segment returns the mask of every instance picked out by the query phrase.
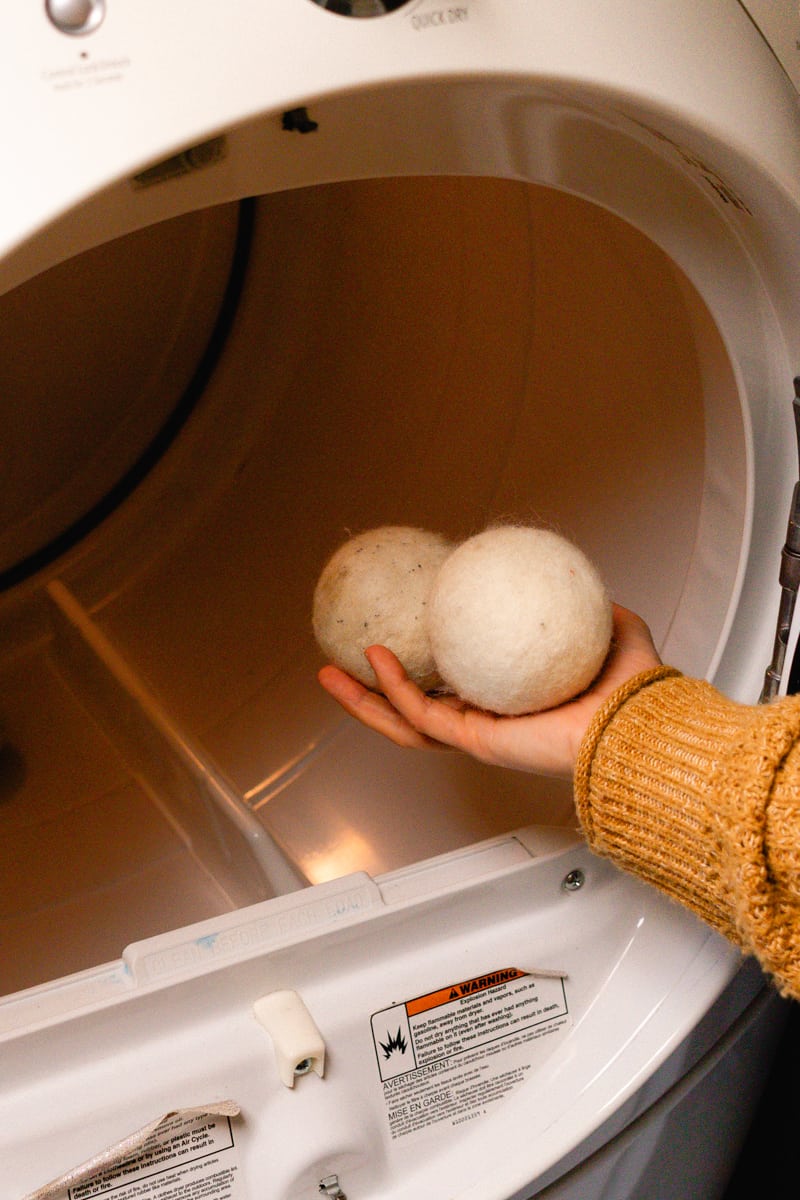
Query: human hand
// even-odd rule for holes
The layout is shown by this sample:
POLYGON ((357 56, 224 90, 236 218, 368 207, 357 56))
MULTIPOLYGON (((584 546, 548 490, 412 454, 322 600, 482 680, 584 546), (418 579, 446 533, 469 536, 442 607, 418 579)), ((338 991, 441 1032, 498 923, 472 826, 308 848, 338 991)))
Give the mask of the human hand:
POLYGON ((397 658, 385 646, 372 646, 365 651, 383 694, 373 692, 336 667, 328 664, 319 671, 319 682, 342 707, 363 724, 403 747, 419 748, 456 749, 491 764, 547 775, 571 777, 580 743, 596 711, 613 691, 639 672, 659 665, 660 660, 645 622, 634 613, 615 604, 613 641, 602 671, 587 691, 561 706, 532 715, 502 717, 472 707, 454 695, 433 696, 423 693, 407 676, 397 658))

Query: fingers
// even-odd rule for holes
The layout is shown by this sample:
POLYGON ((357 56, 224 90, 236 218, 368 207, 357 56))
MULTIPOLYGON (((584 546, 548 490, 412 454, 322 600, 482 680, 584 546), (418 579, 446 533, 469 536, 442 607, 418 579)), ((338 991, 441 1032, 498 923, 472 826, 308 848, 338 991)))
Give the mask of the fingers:
POLYGON ((351 715, 367 727, 385 736, 399 746, 410 748, 428 748, 437 744, 414 728, 394 706, 385 697, 370 690, 341 670, 330 665, 322 668, 318 674, 319 681, 325 690, 351 715))
POLYGON ((385 697, 411 728, 431 743, 476 753, 475 734, 471 726, 482 721, 492 722, 495 718, 471 709, 456 697, 450 696, 440 698, 427 695, 410 679, 396 656, 383 645, 368 647, 366 654, 385 697))
POLYGON ((461 749, 476 754, 475 733, 466 725, 494 720, 488 714, 464 713, 465 704, 454 696, 435 698, 427 695, 410 679, 394 654, 382 645, 367 648, 366 655, 375 673, 381 694, 372 691, 336 667, 326 666, 319 671, 318 678, 325 690, 349 713, 363 724, 389 738, 397 745, 413 748, 461 749))

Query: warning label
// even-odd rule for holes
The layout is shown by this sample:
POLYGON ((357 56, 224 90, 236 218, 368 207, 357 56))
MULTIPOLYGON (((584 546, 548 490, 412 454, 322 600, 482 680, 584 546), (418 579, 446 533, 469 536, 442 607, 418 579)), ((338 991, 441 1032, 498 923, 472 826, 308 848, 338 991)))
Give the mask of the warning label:
POLYGON ((522 1083, 531 1066, 551 1047, 550 1037, 567 1031, 570 1024, 564 977, 536 975, 511 967, 459 982, 377 1012, 371 1018, 372 1034, 389 1127, 393 1138, 409 1137, 446 1122, 454 1126, 480 1117, 522 1083))
POLYGON ((113 1195, 114 1200, 240 1200, 243 1195, 239 1179, 239 1170, 232 1123, 229 1116, 175 1114, 159 1126, 136 1151, 132 1156, 116 1163, 76 1186, 68 1188, 68 1200, 90 1200, 113 1195))

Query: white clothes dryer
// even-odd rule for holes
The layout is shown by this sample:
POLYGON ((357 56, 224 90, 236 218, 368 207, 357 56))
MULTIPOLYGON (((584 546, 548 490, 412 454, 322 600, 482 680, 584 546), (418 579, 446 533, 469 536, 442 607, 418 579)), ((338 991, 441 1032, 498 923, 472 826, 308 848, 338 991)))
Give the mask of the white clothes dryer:
POLYGON ((404 754, 347 721, 317 686, 309 603, 322 562, 349 531, 385 523, 421 525, 459 538, 505 516, 557 526, 598 562, 615 597, 647 617, 665 659, 750 703, 787 685, 795 578, 781 558, 798 470, 792 391, 800 366, 800 17, 790 0, 557 0, 228 0, 50 0, 6 7, 0 63, 5 181, 0 197, 0 385, 4 429, 0 483, 0 1155, 4 1198, 216 1200, 439 1200, 711 1200, 722 1193, 782 1026, 783 1007, 754 965, 680 909, 588 853, 576 832, 569 788, 450 757, 404 754))

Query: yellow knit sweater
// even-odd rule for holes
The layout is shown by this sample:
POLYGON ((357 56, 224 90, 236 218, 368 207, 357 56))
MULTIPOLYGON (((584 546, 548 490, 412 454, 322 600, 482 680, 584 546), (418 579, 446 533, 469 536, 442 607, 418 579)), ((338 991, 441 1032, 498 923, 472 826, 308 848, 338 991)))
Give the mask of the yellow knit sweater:
POLYGON ((800 695, 761 706, 738 705, 704 682, 683 677, 670 667, 659 667, 635 677, 610 697, 595 717, 583 741, 575 771, 577 812, 590 846, 685 905, 743 949, 756 955, 784 993, 800 999, 800 695))

